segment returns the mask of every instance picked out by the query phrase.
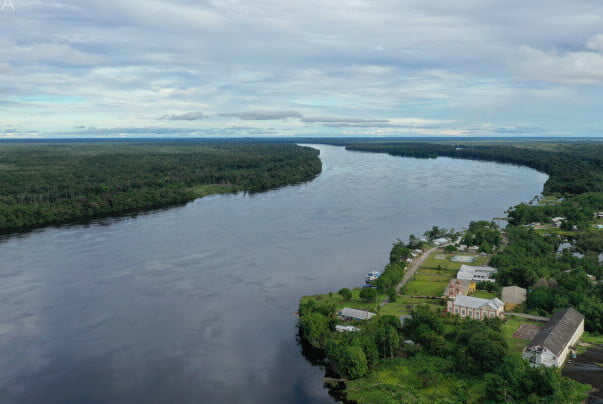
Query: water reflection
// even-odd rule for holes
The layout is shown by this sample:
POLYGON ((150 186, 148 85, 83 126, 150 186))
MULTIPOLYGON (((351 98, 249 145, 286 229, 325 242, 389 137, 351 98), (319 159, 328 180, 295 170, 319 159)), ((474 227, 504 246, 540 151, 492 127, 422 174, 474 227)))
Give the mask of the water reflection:
POLYGON ((207 197, 183 206, 119 220, 104 220, 99 223, 49 228, 5 238, 0 244, 0 375, 0 396, 3 402, 119 403, 146 402, 326 403, 334 401, 323 387, 323 371, 306 363, 295 340, 295 312, 299 296, 360 285, 366 271, 384 266, 393 240, 419 234, 432 225, 460 228, 472 220, 501 216, 507 207, 535 196, 541 189, 546 176, 526 168, 489 163, 447 159, 419 160, 364 153, 353 153, 333 146, 319 146, 324 164, 323 173, 313 182, 260 194, 242 194, 207 197))

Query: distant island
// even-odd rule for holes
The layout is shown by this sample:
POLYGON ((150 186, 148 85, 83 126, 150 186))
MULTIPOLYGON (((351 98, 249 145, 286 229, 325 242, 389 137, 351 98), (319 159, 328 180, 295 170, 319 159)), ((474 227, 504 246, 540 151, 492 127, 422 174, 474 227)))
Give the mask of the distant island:
POLYGON ((351 150, 389 153, 393 155, 427 158, 445 156, 522 164, 550 174, 542 196, 508 209, 508 227, 502 229, 493 221, 473 221, 462 231, 447 230, 434 226, 421 237, 411 235, 408 241, 397 240, 392 247, 388 263, 383 270, 367 274, 365 286, 354 289, 345 288, 323 295, 302 297, 299 304, 299 334, 303 342, 321 350, 326 357, 326 365, 338 375, 325 381, 347 401, 362 403, 433 402, 459 403, 506 402, 529 403, 580 403, 587 397, 592 387, 562 376, 563 365, 588 349, 595 349, 603 343, 603 144, 583 142, 522 142, 512 145, 468 141, 462 144, 450 142, 385 142, 339 143, 351 150))
POLYGON ((257 192, 310 180, 321 172, 321 163, 317 150, 292 144, 270 144, 263 142, 189 141, 79 142, 0 143, 0 233, 55 224, 78 222, 106 216, 117 216, 182 204, 206 195, 244 191, 257 192))

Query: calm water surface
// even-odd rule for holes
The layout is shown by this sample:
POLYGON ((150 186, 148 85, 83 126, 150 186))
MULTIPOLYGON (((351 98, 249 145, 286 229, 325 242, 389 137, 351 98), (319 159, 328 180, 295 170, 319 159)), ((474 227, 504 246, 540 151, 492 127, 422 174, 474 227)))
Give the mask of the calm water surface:
POLYGON ((509 206, 528 200, 540 192, 547 176, 531 169, 494 163, 448 159, 422 160, 346 151, 342 148, 320 145, 323 173, 313 182, 255 195, 210 196, 180 207, 119 220, 106 220, 87 225, 49 228, 0 240, 0 401, 4 403, 163 403, 168 402, 191 403, 309 403, 332 402, 322 384, 322 369, 310 365, 302 356, 295 340, 295 312, 299 296, 359 286, 367 272, 384 266, 393 241, 421 233, 432 225, 460 228, 475 220, 500 216, 509 206))

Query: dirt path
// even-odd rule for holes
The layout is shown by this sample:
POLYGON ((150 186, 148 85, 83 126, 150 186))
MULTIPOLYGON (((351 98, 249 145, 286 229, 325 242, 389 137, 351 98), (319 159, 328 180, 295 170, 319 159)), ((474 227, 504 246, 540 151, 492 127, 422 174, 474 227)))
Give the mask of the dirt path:
MULTIPOLYGON (((420 258, 415 261, 407 270, 401 282, 396 285, 396 291, 399 292, 402 287, 411 279, 429 256, 435 251, 439 248, 446 247, 445 246, 434 247, 428 250, 422 254, 420 258)), ((382 306, 389 302, 389 298, 387 298, 380 302, 380 306, 382 306)))

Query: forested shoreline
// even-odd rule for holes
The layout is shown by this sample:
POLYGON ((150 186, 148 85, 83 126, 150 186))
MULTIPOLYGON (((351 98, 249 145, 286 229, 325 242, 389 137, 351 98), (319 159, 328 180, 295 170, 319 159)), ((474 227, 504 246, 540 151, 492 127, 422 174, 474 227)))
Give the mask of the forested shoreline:
MULTIPOLYGON (((558 368, 531 368, 521 355, 522 346, 510 336, 518 320, 505 319, 469 320, 445 313, 438 303, 406 305, 411 299, 399 290, 391 290, 392 282, 375 282, 376 293, 344 289, 339 292, 301 298, 299 309, 301 338, 324 351, 329 366, 345 379, 345 397, 352 402, 460 402, 575 403, 583 401, 590 387, 564 377, 558 368), (336 314, 344 306, 372 311, 377 314, 369 320, 346 321, 336 314), (353 324, 355 332, 335 332, 336 325, 353 324), (399 307, 411 310, 405 321, 393 314, 399 307), (379 300, 387 297, 390 303, 378 304, 379 300), (402 298, 405 306, 392 302, 402 298)), ((463 244, 476 245, 483 254, 493 252, 490 264, 498 269, 496 281, 479 293, 500 296, 501 287, 515 285, 528 289, 527 301, 518 307, 519 312, 548 317, 558 310, 573 307, 585 316, 585 328, 589 333, 589 341, 603 341, 603 262, 603 145, 597 143, 481 144, 477 142, 453 144, 402 142, 342 142, 348 150, 386 153, 403 157, 434 158, 440 156, 520 164, 549 174, 543 193, 547 197, 537 198, 509 209, 509 226, 502 231, 489 221, 471 222, 463 233, 447 235, 452 239, 460 236, 463 244)), ((395 242, 383 275, 391 273, 393 265, 401 269, 395 273, 397 281, 405 271, 404 260, 416 246, 416 237, 412 236, 408 243, 395 242)))
POLYGON ((603 192, 603 144, 597 143, 553 143, 555 147, 543 147, 543 143, 503 145, 497 144, 481 144, 477 142, 460 142, 455 144, 408 142, 393 142, 357 143, 349 142, 345 145, 347 150, 387 153, 391 155, 420 158, 434 158, 438 156, 516 164, 526 166, 545 173, 550 176, 544 187, 543 194, 579 194, 587 192, 603 192))
POLYGON ((258 192, 311 180, 322 171, 318 150, 290 144, 242 143, 229 142, 201 143, 195 142, 185 143, 178 142, 128 143, 84 143, 0 144, 0 232, 5 232, 54 224, 76 222, 102 217, 120 215, 181 204, 209 194, 245 191, 258 192))

